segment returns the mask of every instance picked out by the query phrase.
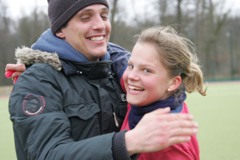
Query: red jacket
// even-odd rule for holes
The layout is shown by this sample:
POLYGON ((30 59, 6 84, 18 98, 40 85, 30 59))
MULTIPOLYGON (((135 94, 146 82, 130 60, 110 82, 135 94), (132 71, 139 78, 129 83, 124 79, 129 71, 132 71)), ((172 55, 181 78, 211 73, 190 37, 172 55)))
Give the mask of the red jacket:
MULTIPOLYGON (((139 155, 138 160, 199 160, 200 158, 199 151, 199 147, 198 142, 196 136, 192 136, 190 141, 186 143, 182 143, 171 146, 163 150, 157 152, 147 153, 143 153, 139 155)), ((121 130, 129 130, 128 118, 130 110, 130 105, 128 105, 128 110, 124 121, 122 126, 121 130)), ((181 113, 189 113, 186 103, 184 103, 181 113)))

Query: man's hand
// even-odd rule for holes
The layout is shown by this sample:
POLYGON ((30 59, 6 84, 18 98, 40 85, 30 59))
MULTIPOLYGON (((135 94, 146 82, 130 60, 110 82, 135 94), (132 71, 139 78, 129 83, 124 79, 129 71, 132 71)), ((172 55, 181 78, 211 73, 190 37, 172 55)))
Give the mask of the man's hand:
POLYGON ((198 124, 193 121, 193 116, 189 114, 171 113, 169 107, 164 109, 159 109, 145 115, 134 129, 129 131, 125 135, 126 145, 128 152, 132 155, 136 153, 151 152, 158 151, 175 144, 189 141, 191 136, 197 134, 198 130, 198 124))
POLYGON ((20 74, 22 74, 26 69, 25 65, 23 64, 7 64, 5 68, 5 77, 8 78, 12 78, 14 84, 15 83, 16 83, 17 80, 20 74))

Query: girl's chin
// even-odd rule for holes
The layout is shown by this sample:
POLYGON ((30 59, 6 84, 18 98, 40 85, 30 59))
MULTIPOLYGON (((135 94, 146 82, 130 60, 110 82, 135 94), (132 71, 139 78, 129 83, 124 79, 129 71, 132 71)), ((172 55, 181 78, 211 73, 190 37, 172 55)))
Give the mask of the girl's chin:
POLYGON ((142 103, 142 102, 137 101, 139 102, 133 101, 129 101, 127 100, 129 104, 140 107, 143 106, 142 103))
POLYGON ((141 96, 142 97, 138 96, 133 96, 127 95, 127 102, 132 105, 141 107, 142 106, 146 106, 144 105, 148 103, 148 100, 141 96))

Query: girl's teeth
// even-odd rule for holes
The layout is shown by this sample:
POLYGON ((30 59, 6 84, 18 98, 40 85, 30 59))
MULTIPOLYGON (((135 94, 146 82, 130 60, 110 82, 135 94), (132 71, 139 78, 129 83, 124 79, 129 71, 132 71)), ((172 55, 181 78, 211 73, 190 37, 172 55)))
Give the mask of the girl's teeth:
POLYGON ((136 87, 129 86, 130 89, 135 90, 139 90, 139 91, 143 89, 139 88, 136 88, 136 87))

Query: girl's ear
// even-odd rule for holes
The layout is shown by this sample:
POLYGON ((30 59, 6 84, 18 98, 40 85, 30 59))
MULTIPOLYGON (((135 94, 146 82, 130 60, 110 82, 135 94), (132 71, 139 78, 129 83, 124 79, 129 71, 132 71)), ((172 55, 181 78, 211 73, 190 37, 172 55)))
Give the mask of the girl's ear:
POLYGON ((182 80, 180 76, 177 76, 173 78, 170 80, 169 88, 168 86, 168 91, 170 91, 170 92, 175 90, 179 87, 182 82, 182 80))

